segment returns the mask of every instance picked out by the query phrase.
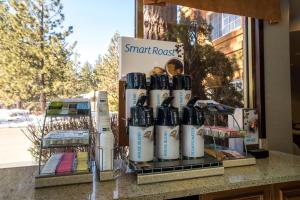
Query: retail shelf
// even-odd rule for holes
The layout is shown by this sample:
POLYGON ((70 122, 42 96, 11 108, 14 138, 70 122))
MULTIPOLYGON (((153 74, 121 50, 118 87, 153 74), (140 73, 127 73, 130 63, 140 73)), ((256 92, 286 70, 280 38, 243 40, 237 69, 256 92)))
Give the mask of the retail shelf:
POLYGON ((63 144, 59 145, 55 145, 43 146, 42 149, 55 148, 60 148, 75 147, 87 147, 91 145, 89 144, 63 144))
MULTIPOLYGON (((60 99, 51 102, 48 107, 44 116, 41 140, 39 159, 39 170, 37 175, 35 181, 36 188, 52 186, 73 184, 82 183, 92 182, 93 178, 92 167, 89 163, 89 171, 80 171, 67 173, 57 174, 56 173, 50 174, 43 174, 41 168, 42 170, 42 151, 48 151, 50 154, 55 153, 59 153, 69 151, 71 147, 72 152, 77 152, 83 149, 88 152, 88 156, 87 160, 90 164, 91 160, 90 156, 91 150, 91 135, 92 123, 91 108, 89 100, 85 99, 60 99), (58 130, 50 131, 47 135, 45 128, 47 119, 55 117, 66 117, 75 118, 88 117, 88 129, 64 130, 58 130), (78 106, 78 103, 83 104, 78 106), (72 113, 76 111, 78 113, 72 113)), ((56 120, 49 120, 50 128, 56 120)))

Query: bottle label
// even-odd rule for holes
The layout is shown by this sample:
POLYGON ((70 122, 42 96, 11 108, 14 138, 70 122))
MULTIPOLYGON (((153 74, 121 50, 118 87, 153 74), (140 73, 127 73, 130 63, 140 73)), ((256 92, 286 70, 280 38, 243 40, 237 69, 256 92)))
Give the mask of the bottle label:
POLYGON ((105 91, 100 91, 98 92, 97 101, 96 120, 96 128, 98 132, 107 131, 111 130, 110 118, 109 113, 108 101, 107 96, 107 92, 105 91))
POLYGON ((156 132, 157 136, 156 139, 157 153, 157 157, 160 159, 178 159, 179 157, 179 126, 172 127, 166 126, 156 126, 156 132))
POLYGON ((153 126, 147 127, 141 127, 129 126, 129 156, 131 161, 138 162, 143 162, 152 161, 154 156, 154 153, 153 148, 154 150, 153 133, 154 128, 153 126))
POLYGON ((182 127, 183 147, 183 156, 188 157, 200 157, 204 156, 204 126, 184 125, 182 127))
POLYGON ((153 115, 155 119, 157 116, 157 109, 166 98, 169 97, 169 92, 170 94, 169 90, 150 90, 150 105, 153 109, 153 115))
POLYGON ((178 108, 180 119, 182 116, 182 110, 184 106, 186 106, 191 97, 191 90, 173 90, 174 101, 173 99, 172 104, 172 105, 177 108, 178 108))

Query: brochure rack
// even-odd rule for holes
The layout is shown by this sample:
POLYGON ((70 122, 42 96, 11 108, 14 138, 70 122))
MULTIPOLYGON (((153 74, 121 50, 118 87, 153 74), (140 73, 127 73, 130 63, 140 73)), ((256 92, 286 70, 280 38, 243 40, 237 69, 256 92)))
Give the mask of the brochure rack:
POLYGON ((210 130, 206 131, 205 136, 206 146, 212 148, 218 152, 222 154, 222 151, 231 150, 224 144, 228 144, 230 140, 239 140, 242 142, 243 148, 244 153, 241 153, 242 157, 236 158, 229 157, 225 156, 222 159, 223 165, 225 168, 230 167, 234 167, 251 165, 255 165, 256 163, 256 159, 248 153, 247 148, 247 146, 244 141, 245 141, 245 137, 246 133, 242 131, 240 127, 238 129, 239 134, 237 135, 233 135, 227 134, 223 135, 215 132, 212 129, 212 127, 216 127, 216 115, 231 115, 234 121, 236 121, 236 120, 233 114, 229 110, 225 111, 219 111, 217 110, 219 109, 215 108, 215 105, 211 105, 205 110, 206 120, 207 124, 210 124, 208 120, 207 120, 209 116, 213 116, 214 120, 213 126, 208 126, 210 130))
POLYGON ((88 99, 61 99, 50 102, 47 108, 43 122, 42 133, 40 141, 39 161, 38 172, 37 176, 35 178, 35 187, 37 188, 62 185, 84 183, 92 182, 93 179, 91 153, 91 141, 92 137, 91 132, 92 126, 91 107, 88 99), (46 123, 50 123, 51 129, 54 121, 58 121, 66 119, 77 121, 83 119, 87 120, 88 125, 88 129, 64 130, 51 130, 46 135, 46 123), (43 160, 42 155, 49 155, 46 164, 43 160))

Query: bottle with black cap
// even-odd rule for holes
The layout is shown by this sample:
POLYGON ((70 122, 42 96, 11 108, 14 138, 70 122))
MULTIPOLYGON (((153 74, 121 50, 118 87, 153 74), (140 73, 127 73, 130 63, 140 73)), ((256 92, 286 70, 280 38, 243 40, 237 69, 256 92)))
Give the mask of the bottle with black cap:
POLYGON ((187 106, 183 107, 182 130, 182 154, 184 158, 190 159, 202 157, 204 156, 204 131, 203 127, 205 119, 204 116, 203 111, 197 106, 195 106, 196 101, 200 100, 199 99, 198 97, 194 97, 188 102, 187 106))
POLYGON ((131 117, 129 121, 129 159, 134 162, 138 163, 143 162, 148 162, 153 160, 154 156, 154 148, 153 133, 154 129, 153 110, 150 106, 143 106, 148 96, 141 96, 138 100, 136 106, 131 107, 131 117))
POLYGON ((156 155, 158 159, 163 160, 170 160, 177 159, 180 157, 179 148, 179 117, 178 108, 171 106, 171 103, 174 98, 175 97, 168 97, 163 101, 161 106, 158 109, 157 119, 156 126, 156 155))
POLYGON ((157 118, 157 109, 166 98, 170 96, 169 85, 169 80, 168 75, 164 74, 160 75, 156 74, 150 77, 151 82, 150 85, 150 105, 153 109, 153 114, 154 118, 157 118))
POLYGON ((180 118, 182 118, 182 108, 187 104, 191 97, 191 77, 188 75, 174 75, 173 78, 172 96, 174 96, 173 105, 174 107, 178 108, 180 118))
POLYGON ((126 108, 125 106, 126 114, 126 120, 128 120, 130 116, 130 108, 133 106, 135 106, 139 97, 147 94, 146 85, 146 77, 144 73, 137 73, 133 72, 135 73, 128 73, 126 77, 126 101, 126 108))

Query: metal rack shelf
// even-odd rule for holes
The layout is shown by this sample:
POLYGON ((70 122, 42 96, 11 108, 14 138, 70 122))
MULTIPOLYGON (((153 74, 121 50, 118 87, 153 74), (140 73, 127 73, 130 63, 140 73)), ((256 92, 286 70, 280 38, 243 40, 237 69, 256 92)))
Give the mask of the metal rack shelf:
POLYGON ((221 167, 223 166, 222 162, 218 161, 214 158, 208 155, 206 155, 203 157, 198 159, 182 160, 181 159, 172 161, 155 161, 147 163, 135 164, 137 163, 130 162, 130 165, 132 169, 134 169, 137 174, 157 174, 169 172, 180 171, 189 170, 200 169, 217 167, 221 167))
POLYGON ((64 144, 60 145, 55 145, 43 146, 42 149, 57 148, 61 148, 76 147, 87 147, 91 145, 89 144, 64 144))
MULTIPOLYGON (((70 184, 79 183, 91 182, 92 178, 91 151, 90 144, 91 146, 91 139, 92 119, 91 112, 90 108, 91 108, 89 100, 85 99, 62 99, 60 100, 52 101, 55 102, 69 104, 84 103, 88 105, 88 108, 78 110, 85 110, 86 114, 72 114, 74 113, 66 114, 53 114, 49 113, 49 106, 48 106, 44 116, 42 131, 42 134, 40 140, 39 165, 38 175, 36 177, 36 188, 50 186, 70 184), (80 118, 84 117, 88 117, 88 129, 79 129, 74 131, 81 131, 87 130, 89 138, 88 139, 88 144, 84 143, 57 144, 43 145, 45 134, 45 127, 47 119, 50 119, 51 128, 53 122, 52 118, 56 118, 54 117, 60 118, 58 117, 80 118), (75 152, 81 148, 85 148, 88 153, 88 171, 76 172, 67 173, 63 174, 41 174, 42 164, 42 152, 48 149, 50 154, 55 153, 57 148, 58 152, 61 152, 62 149, 66 149, 70 150, 70 148, 75 152)), ((64 130, 67 131, 71 131, 73 130, 64 130)))
MULTIPOLYGON (((209 125, 210 133, 210 135, 205 136, 207 137, 211 137, 213 141, 214 142, 207 146, 211 146, 213 149, 218 150, 222 149, 223 150, 229 150, 228 148, 221 146, 217 145, 216 143, 216 139, 227 140, 225 139, 234 138, 243 138, 243 145, 245 152, 241 155, 245 157, 243 158, 231 158, 225 157, 223 160, 223 165, 225 168, 230 167, 236 167, 241 166, 252 165, 256 164, 256 159, 248 153, 247 145, 246 145, 244 140, 245 136, 246 135, 241 134, 240 136, 233 136, 217 137, 213 135, 212 129, 210 125, 209 125)), ((240 132, 242 131, 236 119, 232 113, 230 112, 205 112, 205 115, 208 116, 213 116, 214 118, 214 126, 216 125, 216 121, 215 119, 216 115, 231 115, 233 119, 236 123, 238 127, 238 131, 240 132)), ((207 119, 206 117, 206 123, 209 124, 210 124, 207 119)))
POLYGON ((76 118, 85 117, 89 117, 90 116, 90 112, 89 114, 47 114, 47 117, 72 117, 76 118))

